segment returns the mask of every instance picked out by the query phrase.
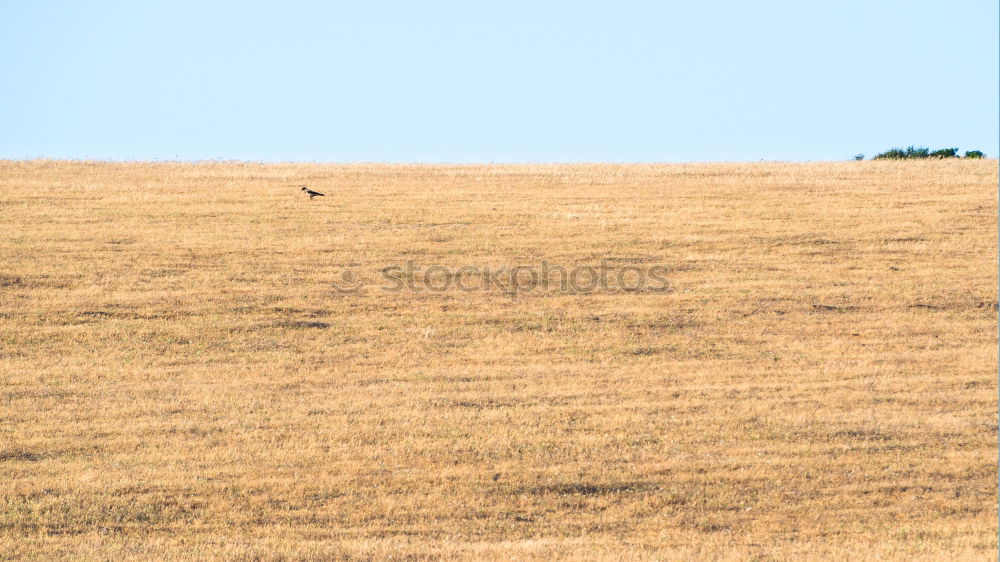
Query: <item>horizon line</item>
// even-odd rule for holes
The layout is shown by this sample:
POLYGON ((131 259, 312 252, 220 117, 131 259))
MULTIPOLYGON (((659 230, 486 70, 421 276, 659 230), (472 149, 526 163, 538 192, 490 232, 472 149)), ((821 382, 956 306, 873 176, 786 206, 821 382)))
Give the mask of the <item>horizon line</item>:
POLYGON ((971 158, 958 157, 948 158, 881 159, 867 158, 861 160, 850 158, 839 160, 771 160, 767 159, 753 160, 715 160, 661 161, 567 160, 557 160, 535 161, 528 160, 510 161, 378 161, 358 160, 354 161, 288 160, 262 160, 224 159, 158 159, 72 158, 48 157, 41 156, 26 158, 10 158, 0 157, 0 163, 20 163, 43 162, 77 163, 124 164, 234 164, 283 165, 375 165, 398 166, 476 166, 499 165, 673 165, 696 164, 808 164, 853 162, 897 161, 998 160, 998 157, 971 158))

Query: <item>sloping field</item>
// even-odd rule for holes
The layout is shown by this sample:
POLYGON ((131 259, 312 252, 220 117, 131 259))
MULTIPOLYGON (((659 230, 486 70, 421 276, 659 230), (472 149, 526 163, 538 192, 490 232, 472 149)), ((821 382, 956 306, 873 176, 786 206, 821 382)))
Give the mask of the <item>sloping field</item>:
POLYGON ((954 161, 791 164, 434 166, 97 163, 40 161, 0 164, 0 558, 169 559, 526 559, 997 559, 997 161, 954 161), (328 194, 310 202, 300 185, 328 194), (608 272, 606 282, 592 283, 594 272, 608 272))

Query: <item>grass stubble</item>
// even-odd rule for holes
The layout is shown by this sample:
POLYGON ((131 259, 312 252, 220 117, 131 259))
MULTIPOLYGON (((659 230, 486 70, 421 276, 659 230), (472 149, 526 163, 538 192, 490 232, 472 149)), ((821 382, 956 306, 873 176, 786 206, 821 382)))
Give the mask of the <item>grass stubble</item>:
POLYGON ((648 165, 344 165, 225 163, 110 163, 0 160, 0 558, 223 559, 995 559, 997 555, 997 162, 969 161, 648 165), (672 290, 628 292, 381 291, 380 269, 408 261, 421 265, 496 267, 523 264, 666 266, 672 290), (366 285, 355 295, 332 289, 345 269, 366 285), (310 203, 297 188, 302 184, 328 194, 310 203))

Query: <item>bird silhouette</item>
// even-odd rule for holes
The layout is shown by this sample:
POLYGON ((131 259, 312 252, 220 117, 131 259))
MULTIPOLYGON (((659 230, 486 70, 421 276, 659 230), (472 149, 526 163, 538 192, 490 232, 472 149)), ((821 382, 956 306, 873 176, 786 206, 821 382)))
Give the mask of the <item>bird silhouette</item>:
POLYGON ((310 200, 317 196, 325 196, 324 194, 311 190, 306 186, 302 186, 301 189, 304 192, 310 197, 310 200))

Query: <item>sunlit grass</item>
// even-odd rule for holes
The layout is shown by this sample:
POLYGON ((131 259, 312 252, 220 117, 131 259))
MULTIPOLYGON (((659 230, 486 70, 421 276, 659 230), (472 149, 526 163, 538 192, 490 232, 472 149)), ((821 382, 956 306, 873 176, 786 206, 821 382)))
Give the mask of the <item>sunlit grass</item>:
POLYGON ((706 559, 717 558, 996 559, 997 163, 988 160, 787 164, 437 166, 0 162, 0 557, 155 558, 442 558, 706 559), (493 268, 527 265, 667 267, 670 291, 571 293, 560 291, 381 291, 382 269, 408 262, 429 266, 493 268), (347 269, 363 284, 357 295, 333 290, 347 269), (311 202, 298 188, 303 184, 328 195, 311 202))

